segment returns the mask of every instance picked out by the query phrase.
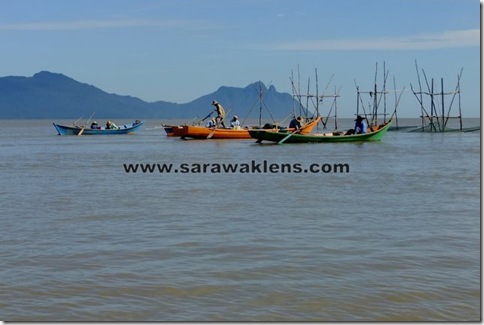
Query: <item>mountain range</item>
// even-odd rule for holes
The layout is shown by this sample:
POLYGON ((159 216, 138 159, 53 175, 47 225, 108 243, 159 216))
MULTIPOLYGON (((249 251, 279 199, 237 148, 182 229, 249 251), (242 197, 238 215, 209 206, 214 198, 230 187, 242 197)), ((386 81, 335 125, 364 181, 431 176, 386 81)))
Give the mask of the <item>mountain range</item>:
POLYGON ((212 93, 203 96, 187 103, 181 104, 164 101, 147 102, 135 97, 108 93, 92 85, 82 83, 62 74, 42 71, 30 77, 14 76, 0 77, 0 119, 69 119, 90 116, 94 111, 97 118, 134 118, 138 119, 157 118, 163 118, 167 119, 204 117, 213 110, 212 101, 216 100, 222 104, 227 111, 231 109, 230 115, 235 114, 242 118, 248 117, 257 118, 262 107, 262 117, 267 118, 272 117, 277 118, 288 116, 292 110, 293 104, 293 98, 291 94, 278 92, 273 85, 267 87, 260 81, 250 84, 244 88, 222 86, 212 93))

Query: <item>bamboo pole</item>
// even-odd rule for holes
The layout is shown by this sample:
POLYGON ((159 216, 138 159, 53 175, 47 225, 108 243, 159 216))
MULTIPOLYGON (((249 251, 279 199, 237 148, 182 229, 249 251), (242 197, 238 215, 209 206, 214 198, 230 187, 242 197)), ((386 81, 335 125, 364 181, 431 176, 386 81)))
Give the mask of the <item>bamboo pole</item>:
POLYGON ((460 129, 461 131, 463 127, 462 122, 461 104, 461 97, 460 93, 461 95, 460 88, 460 76, 459 79, 459 86, 458 99, 459 109, 460 125, 460 129))
MULTIPOLYGON (((320 116, 319 105, 320 102, 319 93, 318 75, 317 68, 315 68, 315 77, 316 95, 316 108, 315 106, 317 116, 320 116)), ((319 128, 319 124, 315 127, 319 128)), ((322 122, 322 117, 321 120, 322 122)), ((322 102, 322 99, 321 100, 322 102)))
MULTIPOLYGON (((411 85, 412 91, 417 98, 419 102, 421 105, 421 117, 422 131, 425 126, 424 117, 424 112, 423 101, 422 88, 419 70, 418 67, 417 60, 415 60, 415 66, 417 74, 419 86, 420 95, 420 99, 415 95, 417 94, 413 91, 413 87, 411 85)), ((428 115, 427 112, 426 115, 428 115)))
POLYGON ((384 80, 383 87, 382 92, 383 90, 384 111, 384 115, 383 113, 384 119, 384 123, 386 123, 387 108, 386 97, 387 92, 386 87, 386 83, 389 72, 388 70, 385 70, 385 60, 384 62, 384 80))
POLYGON ((300 109, 300 114, 298 115, 302 115, 302 108, 301 97, 300 93, 301 95, 300 82, 300 72, 299 63, 297 67, 298 69, 298 86, 299 100, 301 104, 300 109))
POLYGON ((309 94, 310 90, 310 77, 308 77, 307 91, 306 104, 306 108, 307 112, 305 117, 308 118, 309 108, 309 102, 310 92, 309 94))
MULTIPOLYGON (((357 116, 359 113, 359 107, 360 95, 359 88, 360 87, 356 86, 357 92, 357 106, 356 104, 357 112, 357 116)), ((356 81, 355 82, 356 84, 356 81)))
POLYGON ((444 89, 443 82, 443 78, 441 78, 441 101, 442 119, 442 131, 445 131, 445 126, 446 126, 444 121, 445 115, 444 97, 444 89))
MULTIPOLYGON (((422 68, 422 70, 426 83, 428 89, 428 93, 430 97, 431 112, 430 115, 430 126, 431 132, 433 128, 436 132, 437 130, 433 121, 436 112, 435 110, 434 97, 433 84, 433 79, 432 77, 431 84, 432 85, 430 88, 427 77, 424 70, 422 68)), ((440 129, 440 123, 439 125, 439 131, 440 129)), ((438 118, 437 120, 437 125, 438 123, 438 118)))
POLYGON ((373 113, 372 120, 372 125, 374 125, 376 117, 376 114, 378 105, 377 96, 378 98, 377 91, 377 82, 378 66, 378 62, 376 62, 375 74, 374 79, 374 91, 373 106, 373 110, 372 115, 373 113))
POLYGON ((263 126, 262 125, 262 93, 261 82, 259 79, 259 94, 258 92, 259 100, 259 127, 263 126))
POLYGON ((340 88, 339 87, 337 94, 336 91, 336 87, 335 90, 335 96, 333 101, 335 109, 335 116, 334 114, 335 122, 335 129, 336 131, 338 129, 337 124, 337 99, 339 92, 341 88, 341 85, 340 88))
MULTIPOLYGON (((396 128, 398 131, 398 117, 396 112, 397 112, 398 101, 397 100, 397 95, 396 91, 394 92, 395 96, 395 107, 394 111, 396 124, 396 128)), ((396 84, 395 77, 393 74, 393 81, 394 89, 396 89, 396 84)), ((386 115, 384 117, 384 123, 386 123, 386 115)), ((401 94, 403 93, 402 91, 401 94)), ((386 113, 386 111, 384 112, 386 113)))

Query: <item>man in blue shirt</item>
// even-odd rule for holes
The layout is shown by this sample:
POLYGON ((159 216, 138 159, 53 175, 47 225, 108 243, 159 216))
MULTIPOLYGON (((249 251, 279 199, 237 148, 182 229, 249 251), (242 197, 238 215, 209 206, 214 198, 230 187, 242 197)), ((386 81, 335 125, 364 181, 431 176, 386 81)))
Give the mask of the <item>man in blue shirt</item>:
POLYGON ((232 128, 239 127, 240 127, 240 120, 239 122, 238 117, 239 116, 235 115, 234 116, 230 123, 232 128))
POLYGON ((367 125, 363 118, 359 115, 356 116, 358 117, 354 120, 356 121, 354 129, 355 134, 358 134, 367 133, 367 125))

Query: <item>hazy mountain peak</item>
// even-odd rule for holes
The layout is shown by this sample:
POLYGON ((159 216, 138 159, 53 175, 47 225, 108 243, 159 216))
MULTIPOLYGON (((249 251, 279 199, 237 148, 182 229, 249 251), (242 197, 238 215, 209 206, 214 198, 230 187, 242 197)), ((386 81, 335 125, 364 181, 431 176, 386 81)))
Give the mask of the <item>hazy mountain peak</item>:
POLYGON ((201 115, 205 115, 213 109, 211 105, 213 100, 217 100, 228 109, 232 110, 230 114, 237 114, 242 116, 251 115, 251 111, 257 101, 260 100, 259 91, 262 92, 265 105, 270 109, 273 116, 286 116, 288 110, 293 107, 292 96, 285 93, 278 93, 273 85, 267 89, 265 84, 260 81, 254 82, 243 88, 226 86, 219 87, 216 91, 184 104, 176 104, 161 100, 149 103, 135 97, 107 93, 96 87, 88 84, 79 82, 63 74, 46 71, 41 71, 30 77, 0 77, 0 118, 16 118, 20 119, 37 118, 67 119, 90 115, 95 110, 97 118, 192 118, 201 115))

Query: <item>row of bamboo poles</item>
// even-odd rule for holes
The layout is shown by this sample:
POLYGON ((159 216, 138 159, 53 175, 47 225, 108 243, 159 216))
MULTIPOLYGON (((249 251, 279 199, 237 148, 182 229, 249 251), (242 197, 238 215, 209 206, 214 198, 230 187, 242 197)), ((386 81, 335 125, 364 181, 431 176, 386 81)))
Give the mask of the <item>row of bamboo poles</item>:
MULTIPOLYGON (((433 77, 429 82, 424 70, 422 69, 423 76, 428 90, 423 92, 419 69, 416 60, 415 65, 419 86, 419 91, 415 91, 411 83, 410 86, 412 92, 420 105, 421 115, 422 131, 435 132, 443 132, 447 130, 447 124, 450 119, 459 119, 459 129, 463 130, 462 121, 461 96, 460 83, 463 67, 457 77, 457 84, 454 90, 450 92, 445 92, 443 77, 440 81, 440 92, 436 92, 435 87, 435 83, 433 77), (458 115, 454 116, 451 115, 452 108, 456 98, 458 103, 458 115), (445 108, 445 96, 452 96, 449 106, 445 108), (424 103, 428 101, 423 96, 428 96, 430 109, 426 108, 424 103), (440 97, 440 107, 437 102, 440 97), (440 108, 440 114, 437 109, 440 108)), ((390 114, 390 119, 394 118, 397 130, 398 128, 398 118, 397 109, 402 95, 406 89, 397 90, 396 85, 395 76, 393 76, 393 90, 387 90, 387 81, 389 74, 384 61, 383 63, 383 80, 381 89, 378 86, 378 63, 376 63, 373 89, 366 91, 361 91, 355 79, 355 84, 357 96, 356 109, 356 115, 362 115, 369 121, 370 125, 377 125, 381 122, 386 123, 390 114), (388 109, 388 103, 387 94, 394 93, 393 107, 393 111, 388 109), (363 95, 369 95, 371 100, 366 106, 363 95)), ((337 101, 341 87, 337 89, 336 86, 331 94, 327 92, 334 75, 333 73, 322 93, 323 94, 319 94, 318 75, 317 69, 315 69, 315 82, 316 94, 310 94, 310 78, 308 78, 307 85, 307 93, 302 95, 301 88, 299 65, 298 68, 298 79, 296 84, 292 70, 290 80, 291 83, 294 101, 293 114, 295 116, 297 112, 302 116, 310 116, 310 103, 317 115, 320 115, 323 103, 327 98, 331 99, 331 104, 328 112, 322 120, 323 128, 327 128, 327 124, 330 117, 334 118, 334 128, 337 129, 337 101)))

